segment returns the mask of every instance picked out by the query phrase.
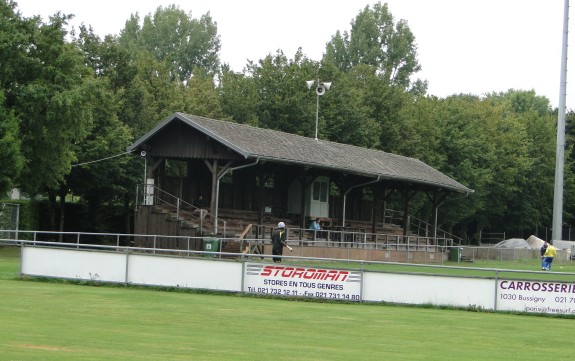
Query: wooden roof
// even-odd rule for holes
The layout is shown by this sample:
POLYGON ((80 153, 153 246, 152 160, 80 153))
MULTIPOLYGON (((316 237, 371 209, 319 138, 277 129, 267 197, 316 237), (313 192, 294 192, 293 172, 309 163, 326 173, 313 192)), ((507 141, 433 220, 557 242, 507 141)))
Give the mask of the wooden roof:
POLYGON ((265 129, 227 121, 217 120, 181 113, 175 113, 165 119, 153 129, 127 148, 128 152, 138 150, 156 134, 169 124, 173 122, 182 122, 232 150, 247 160, 265 160, 279 163, 300 165, 331 170, 387 180, 406 182, 434 187, 462 193, 472 193, 473 191, 439 171, 417 159, 388 153, 382 151, 310 138, 269 129, 265 129))

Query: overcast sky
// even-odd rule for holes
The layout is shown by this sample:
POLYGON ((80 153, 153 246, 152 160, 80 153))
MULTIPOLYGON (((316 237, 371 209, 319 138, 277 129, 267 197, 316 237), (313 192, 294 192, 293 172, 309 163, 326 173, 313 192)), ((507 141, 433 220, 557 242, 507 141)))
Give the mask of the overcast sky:
MULTIPOLYGON (((429 81, 429 93, 441 97, 462 93, 480 95, 512 89, 535 90, 538 95, 546 96, 555 108, 559 102, 562 34, 564 0, 388 0, 389 9, 396 20, 405 19, 415 36, 418 47, 418 58, 423 70, 416 76, 429 81)), ((107 34, 118 34, 132 13, 139 13, 141 18, 162 6, 176 5, 196 18, 208 12, 217 24, 221 42, 220 59, 237 71, 242 71, 248 59, 256 61, 280 49, 291 59, 299 46, 310 59, 321 60, 326 44, 337 31, 350 30, 350 23, 360 10, 377 1, 363 0, 293 0, 289 1, 259 0, 141 0, 134 1, 114 0, 17 0, 19 10, 25 16, 40 15, 45 17, 59 11, 76 16, 72 24, 84 23, 93 27, 94 31, 102 37, 107 34)), ((575 76, 568 75, 567 108, 572 109, 575 82, 569 80, 575 76)), ((575 63, 568 63, 569 74, 575 74, 575 63)), ((570 24, 570 29, 575 29, 575 24, 570 24)))

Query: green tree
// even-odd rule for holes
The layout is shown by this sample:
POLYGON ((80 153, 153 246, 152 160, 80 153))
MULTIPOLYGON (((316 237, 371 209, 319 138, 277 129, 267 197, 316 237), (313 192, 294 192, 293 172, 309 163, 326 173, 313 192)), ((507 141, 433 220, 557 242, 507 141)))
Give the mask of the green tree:
POLYGON ((258 125, 258 92, 255 79, 245 72, 233 72, 227 64, 222 67, 222 72, 219 85, 221 108, 225 116, 239 123, 254 125, 258 125))
POLYGON ((124 46, 132 51, 136 49, 148 51, 155 59, 168 65, 172 78, 186 83, 191 77, 195 67, 203 69, 207 74, 214 75, 218 73, 220 63, 218 54, 221 46, 216 24, 212 19, 209 13, 203 15, 198 19, 193 19, 191 11, 187 14, 174 4, 164 8, 160 6, 153 15, 149 14, 144 17, 142 26, 139 25, 139 15, 133 15, 126 23, 125 29, 120 33, 119 42, 124 46))
POLYGON ((280 50, 274 55, 269 54, 257 64, 253 63, 249 64, 247 70, 249 75, 253 80, 258 94, 257 107, 258 125, 265 128, 275 129, 305 136, 314 136, 315 130, 316 96, 306 88, 306 81, 318 77, 317 64, 302 54, 300 48, 292 59, 288 59, 280 50))
POLYGON ((176 103, 172 105, 174 109, 191 114, 218 119, 223 118, 223 112, 221 108, 221 103, 219 91, 214 82, 213 77, 206 73, 205 69, 199 69, 194 70, 194 75, 186 84, 178 85, 177 90, 178 94, 176 103))
POLYGON ((14 94, 20 81, 21 74, 19 66, 27 61, 26 51, 28 44, 27 36, 30 32, 31 23, 22 20, 16 12, 16 3, 10 0, 1 0, 0 5, 0 118, 0 164, 0 194, 4 194, 16 184, 24 164, 24 160, 21 151, 21 140, 19 136, 19 121, 13 110, 14 94))
MULTIPOLYGON (((354 94, 361 93, 361 107, 352 107, 351 112, 358 110, 360 114, 364 114, 360 123, 371 125, 373 129, 369 134, 370 138, 377 134, 377 147, 386 151, 393 151, 402 140, 400 136, 406 126, 403 122, 408 120, 401 117, 402 109, 412 103, 412 98, 425 95, 427 83, 420 80, 412 81, 413 75, 421 69, 417 59, 417 48, 413 34, 404 20, 395 21, 386 4, 377 3, 372 6, 367 6, 352 20, 350 32, 337 32, 327 44, 323 64, 331 64, 340 70, 346 88, 354 83, 363 84, 362 88, 354 88, 354 94), (351 84, 344 79, 354 79, 351 84)), ((357 144, 373 144, 371 138, 357 144)), ((351 89, 339 87, 344 94, 351 89)))
POLYGON ((122 121, 130 126, 135 137, 138 138, 154 127, 164 117, 176 111, 218 118, 223 116, 218 91, 213 78, 218 73, 220 43, 216 25, 208 14, 202 16, 199 20, 192 18, 191 12, 187 14, 173 4, 166 8, 158 7, 154 15, 145 16, 141 27, 139 15, 132 15, 115 43, 105 44, 111 55, 108 72, 112 72, 113 88, 119 98, 120 106, 119 114, 122 121), (116 72, 116 64, 120 71, 116 72))
POLYGON ((22 65, 30 61, 27 51, 31 45, 29 39, 29 34, 32 33, 35 27, 35 21, 27 21, 20 16, 16 11, 16 3, 11 0, 0 0, 0 7, 0 89, 4 90, 6 101, 9 107, 13 102, 14 92, 18 85, 27 75, 20 72, 22 65))
POLYGON ((21 142, 18 136, 18 124, 17 120, 12 112, 8 112, 3 106, 4 100, 4 94, 0 88, 0 119, 3 119, 0 123, 0 194, 4 194, 12 188, 21 171, 24 164, 24 160, 20 152, 21 142))
POLYGON ((131 130, 119 121, 116 114, 115 99, 107 84, 107 79, 100 79, 98 86, 93 87, 93 114, 94 120, 84 141, 75 145, 74 150, 78 160, 65 180, 63 187, 66 193, 71 192, 79 197, 86 206, 86 217, 89 221, 87 230, 103 232, 110 231, 106 216, 111 205, 125 205, 124 214, 128 215, 131 209, 130 205, 135 196, 134 190, 136 182, 140 179, 141 173, 139 165, 134 163, 134 158, 125 154, 125 150, 132 140, 131 130))
MULTIPOLYGON (((155 110, 149 103, 155 98, 149 95, 147 84, 154 84, 154 82, 143 82, 139 72, 143 70, 159 76, 161 71, 155 70, 153 66, 157 66, 164 74, 168 72, 154 59, 150 56, 146 57, 146 51, 136 51, 132 54, 129 49, 119 44, 118 39, 107 35, 103 40, 94 33, 92 29, 81 25, 79 35, 75 42, 84 55, 86 64, 91 67, 95 77, 106 79, 112 92, 115 96, 115 106, 117 117, 131 129, 132 134, 136 137, 143 135, 158 122, 158 114, 153 114, 155 110), (148 68, 140 65, 149 61, 148 68)), ((158 92, 158 97, 164 92, 158 92)))
POLYGON ((521 184, 521 194, 530 196, 518 197, 510 206, 508 212, 513 218, 510 223, 520 229, 526 229, 551 225, 555 160, 556 136, 555 119, 548 98, 536 95, 534 91, 525 91, 509 90, 508 92, 488 95, 487 101, 496 104, 501 104, 508 110, 503 114, 503 118, 515 117, 525 128, 526 137, 525 144, 530 165, 525 179, 525 183, 521 184))
POLYGON ((32 194, 56 189, 70 169, 70 164, 76 159, 71 145, 83 140, 86 135, 86 128, 92 121, 90 109, 86 105, 89 101, 93 79, 88 68, 84 65, 82 56, 75 46, 66 42, 67 31, 65 30, 70 16, 59 14, 50 17, 49 23, 42 23, 38 17, 27 19, 14 15, 11 20, 16 24, 13 28, 19 29, 15 36, 19 39, 19 46, 25 49, 25 54, 11 57, 15 62, 7 62, 6 67, 11 69, 6 91, 6 107, 12 109, 19 120, 19 134, 22 140, 22 153, 27 160, 18 183, 25 191, 32 194))
POLYGON ((512 102, 493 98, 481 99, 475 96, 459 95, 439 101, 441 105, 437 114, 441 135, 440 150, 445 156, 444 164, 435 165, 442 171, 476 191, 472 196, 452 204, 442 210, 445 214, 444 219, 475 227, 468 230, 473 233, 484 229, 503 231, 520 236, 525 232, 532 232, 536 227, 549 224, 552 195, 552 178, 554 139, 554 124, 548 113, 541 116, 537 109, 515 108, 512 102))
MULTIPOLYGON (((563 203, 564 207, 564 223, 571 225, 575 224, 575 113, 571 110, 566 113, 565 156, 565 160, 564 169, 565 173, 564 178, 564 199, 563 203)), ((557 120, 557 111, 553 113, 553 117, 557 120)))
POLYGON ((141 183, 142 165, 140 157, 129 156, 124 153, 126 148, 135 139, 133 134, 140 135, 146 132, 160 120, 154 112, 158 103, 173 96, 166 88, 176 88, 178 84, 163 84, 152 75, 144 82, 149 73, 159 77, 167 72, 160 63, 154 59, 145 57, 145 51, 135 54, 150 60, 149 67, 145 67, 139 57, 133 60, 128 50, 118 44, 115 38, 107 36, 102 40, 89 29, 82 25, 79 36, 75 41, 85 57, 85 62, 92 68, 94 76, 98 79, 97 86, 93 91, 94 122, 85 141, 77 145, 78 163, 72 168, 72 172, 66 179, 65 187, 81 197, 82 202, 86 205, 86 218, 91 222, 85 226, 90 230, 107 231, 109 226, 109 209, 115 209, 114 205, 124 205, 123 214, 125 218, 125 232, 130 232, 129 217, 135 195, 136 184, 141 183), (149 95, 156 86, 156 97, 149 95))
POLYGON ((367 6, 358 14, 351 24, 351 31, 342 33, 338 31, 327 45, 325 56, 325 60, 335 64, 343 71, 347 71, 360 64, 370 65, 376 68, 377 73, 386 84, 400 87, 404 89, 409 89, 412 75, 421 69, 417 59, 417 48, 414 36, 405 20, 401 20, 396 23, 387 5, 378 2, 371 7, 367 6))
MULTIPOLYGON (((322 114, 326 121, 322 124, 329 139, 338 142, 371 148, 375 148, 380 145, 379 140, 382 131, 380 125, 374 117, 374 110, 369 100, 372 90, 378 85, 379 80, 373 71, 373 67, 365 65, 359 65, 347 72, 337 76, 335 71, 330 72, 334 78, 333 87, 329 92, 329 101, 325 102, 321 98, 322 114)), ((326 71, 327 64, 321 68, 326 71)))
POLYGON ((433 98, 419 99, 409 113, 415 120, 408 124, 415 124, 410 129, 403 148, 412 148, 410 156, 415 156, 475 191, 472 195, 462 198, 455 195, 449 199, 460 198, 455 201, 448 201, 440 207, 441 228, 451 231, 457 225, 471 223, 484 225, 490 221, 490 197, 492 197, 490 186, 494 181, 495 176, 491 168, 496 161, 496 142, 489 138, 489 129, 497 126, 499 114, 496 109, 485 106, 477 97, 461 95, 442 99, 433 98))
POLYGON ((543 96, 537 96, 534 90, 524 91, 526 90, 517 90, 511 89, 506 92, 492 93, 487 95, 486 99, 494 103, 501 103, 512 110, 516 113, 521 114, 531 112, 535 113, 542 118, 550 115, 552 111, 549 99, 543 96))
POLYGON ((441 148, 442 138, 442 127, 440 125, 444 118, 444 102, 435 97, 413 97, 411 101, 406 101, 398 114, 396 122, 399 126, 394 126, 392 130, 395 139, 401 139, 401 141, 388 144, 385 148, 389 151, 398 154, 419 159, 432 166, 438 168, 442 167, 446 160, 446 155, 441 148))
POLYGON ((236 121, 311 137, 315 136, 315 127, 318 97, 315 91, 315 86, 308 90, 305 82, 312 80, 316 86, 318 78, 322 81, 332 81, 332 88, 319 98, 318 129, 319 138, 361 146, 375 147, 379 144, 380 126, 372 116, 374 111, 371 103, 373 87, 380 83, 371 66, 361 65, 346 73, 342 73, 332 64, 328 62, 320 64, 307 58, 300 49, 291 60, 280 51, 273 55, 270 54, 257 63, 249 63, 244 73, 235 73, 227 69, 223 72, 220 87, 221 98, 224 112, 236 121))

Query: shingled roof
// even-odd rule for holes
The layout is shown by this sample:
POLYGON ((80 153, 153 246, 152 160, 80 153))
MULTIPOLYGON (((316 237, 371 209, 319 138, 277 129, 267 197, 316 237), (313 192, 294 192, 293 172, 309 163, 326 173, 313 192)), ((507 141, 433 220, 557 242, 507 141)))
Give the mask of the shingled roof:
POLYGON ((474 191, 419 160, 382 151, 310 138, 269 129, 265 129, 227 121, 217 120, 181 113, 175 113, 165 119, 157 126, 129 147, 128 151, 135 150, 171 122, 181 121, 238 153, 246 159, 253 159, 268 160, 282 163, 304 165, 382 179, 392 180, 420 184, 462 193, 470 193, 474 191))

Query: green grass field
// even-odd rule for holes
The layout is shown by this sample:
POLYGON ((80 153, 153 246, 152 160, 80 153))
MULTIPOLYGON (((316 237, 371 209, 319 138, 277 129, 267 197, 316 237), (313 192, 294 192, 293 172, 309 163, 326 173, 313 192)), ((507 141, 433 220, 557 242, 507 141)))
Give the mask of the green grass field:
POLYGON ((0 360, 520 360, 524 361, 545 359, 573 360, 572 336, 575 332, 575 319, 557 317, 373 304, 326 303, 264 298, 235 294, 211 294, 188 292, 172 292, 141 288, 84 285, 59 282, 41 282, 18 279, 19 255, 18 250, 0 247, 0 360))

